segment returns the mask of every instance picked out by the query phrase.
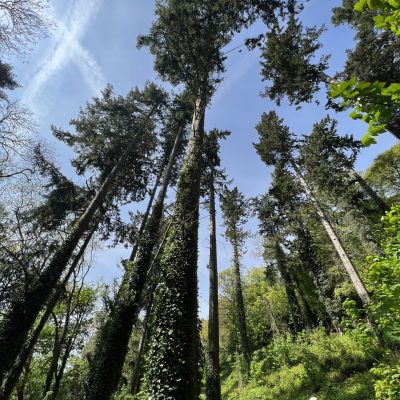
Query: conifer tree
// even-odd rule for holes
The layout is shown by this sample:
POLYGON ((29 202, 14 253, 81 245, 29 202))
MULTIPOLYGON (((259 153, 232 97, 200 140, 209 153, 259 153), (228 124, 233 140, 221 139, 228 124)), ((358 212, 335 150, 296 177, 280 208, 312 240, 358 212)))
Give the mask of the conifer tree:
POLYGON ((208 205, 210 225, 209 244, 210 242, 209 266, 209 308, 207 354, 206 367, 206 395, 208 400, 221 400, 220 368, 219 351, 219 312, 218 289, 217 237, 216 224, 216 206, 215 202, 216 192, 226 181, 225 173, 218 168, 220 164, 219 149, 220 151, 219 139, 225 138, 230 132, 218 131, 214 129, 207 135, 205 140, 203 182, 204 190, 208 205))
POLYGON ((284 285, 289 306, 292 325, 292 331, 296 334, 300 332, 304 327, 301 309, 296 295, 295 286, 293 279, 293 275, 290 270, 289 259, 282 246, 285 242, 285 238, 287 233, 285 225, 287 222, 286 210, 287 206, 282 200, 273 195, 275 187, 273 186, 268 194, 256 199, 254 206, 260 221, 260 233, 268 239, 271 245, 266 246, 273 256, 276 264, 276 268, 284 285))
POLYGON ((300 148, 300 162, 306 176, 313 184, 315 188, 321 191, 333 193, 335 197, 339 197, 343 199, 352 207, 354 211, 362 209, 363 214, 368 214, 362 196, 352 183, 358 182, 363 192, 372 199, 379 214, 383 214, 389 209, 387 205, 358 173, 354 170, 354 165, 362 143, 357 141, 351 136, 347 135, 339 136, 337 133, 337 121, 333 120, 328 116, 318 123, 314 124, 313 129, 310 135, 304 136, 300 148))
MULTIPOLYGON (((265 94, 279 104, 280 100, 286 96, 292 104, 299 105, 303 102, 309 102, 313 101, 315 93, 319 91, 320 84, 337 84, 339 78, 354 79, 348 89, 359 82, 364 83, 382 82, 382 88, 398 81, 399 71, 399 39, 394 33, 382 31, 375 29, 372 12, 357 13, 353 9, 355 1, 351 0, 343 0, 343 7, 334 8, 333 22, 337 24, 348 22, 357 32, 356 38, 358 42, 354 51, 348 52, 348 58, 344 71, 336 76, 331 77, 326 74, 329 56, 322 56, 317 63, 314 59, 317 51, 322 47, 319 38, 324 29, 313 28, 304 28, 301 22, 293 15, 284 29, 277 26, 273 32, 266 36, 266 41, 263 46, 262 59, 263 68, 262 73, 263 79, 271 81, 271 86, 266 89, 265 94)), ((395 103, 387 96, 387 102, 383 105, 385 112, 381 111, 379 116, 371 114, 371 119, 376 118, 376 125, 384 124, 384 128, 393 134, 396 138, 400 138, 400 123, 399 114, 395 103)), ((379 107, 382 100, 378 92, 368 91, 371 85, 367 85, 364 93, 360 88, 355 95, 359 94, 363 112, 368 115, 369 109, 374 110, 375 106, 379 107)), ((331 98, 340 97, 340 83, 338 94, 334 95, 336 89, 329 91, 328 106, 338 111, 355 104, 350 97, 348 103, 335 104, 331 98)), ((381 132, 373 133, 368 133, 367 136, 375 136, 381 132)), ((363 138, 363 143, 373 143, 363 138)))
POLYGON ((251 358, 250 347, 247 329, 246 320, 245 307, 243 297, 242 283, 240 267, 240 257, 243 252, 243 247, 248 233, 243 229, 243 225, 247 222, 249 205, 248 201, 244 198, 243 194, 238 191, 237 186, 233 190, 225 189, 221 196, 221 207, 225 229, 224 235, 231 244, 233 249, 233 267, 235 279, 235 294, 237 322, 241 345, 241 351, 245 365, 245 370, 248 377, 250 373, 250 366, 251 358))
POLYGON ((128 344, 131 333, 138 316, 140 303, 160 229, 164 207, 164 202, 175 164, 182 149, 182 144, 187 122, 187 111, 183 102, 179 107, 171 110, 171 120, 167 129, 175 133, 175 140, 169 156, 163 156, 166 161, 161 187, 151 213, 145 225, 142 237, 138 237, 137 251, 134 246, 129 262, 133 265, 128 266, 111 311, 99 333, 96 345, 96 349, 91 366, 88 379, 86 399, 109 399, 118 386, 122 369, 128 348, 128 344))
MULTIPOLYGON (((13 298, 9 310, 0 323, 0 377, 1 380, 20 352, 29 332, 33 325, 41 309, 48 300, 53 290, 62 276, 75 249, 82 237, 89 228, 96 213, 103 204, 113 199, 115 195, 131 196, 132 185, 136 189, 137 183, 131 174, 127 174, 127 161, 132 159, 134 153, 139 150, 135 147, 148 135, 148 129, 153 122, 155 112, 165 100, 165 94, 153 85, 148 85, 144 92, 131 92, 131 108, 120 108, 121 114, 112 113, 112 123, 116 122, 118 115, 125 122, 124 141, 118 141, 115 147, 111 147, 109 157, 104 157, 97 146, 96 157, 91 160, 94 166, 99 166, 101 185, 81 216, 75 221, 65 239, 56 250, 41 274, 34 279, 26 292, 22 295, 13 298), (125 181, 125 177, 127 185, 123 186, 117 186, 125 181), (126 149, 121 153, 121 147, 126 149)), ((97 136, 103 140, 108 136, 115 134, 115 127, 107 118, 101 119, 99 115, 104 117, 105 113, 89 113, 95 126, 89 124, 93 129, 82 136, 90 143, 84 148, 90 150, 96 149, 96 133, 104 133, 97 136)), ((82 157, 76 166, 85 168, 87 162, 90 158, 82 157)), ((77 139, 69 135, 63 135, 67 140, 73 142, 77 139)), ((81 119, 85 120, 84 111, 81 119)), ((115 111, 116 105, 110 108, 115 111)))
POLYGON ((344 267, 350 278, 362 304, 368 304, 370 300, 370 296, 364 284, 332 226, 325 212, 322 208, 318 200, 315 196, 309 184, 304 178, 296 162, 294 154, 295 146, 295 141, 288 128, 283 125, 283 120, 278 118, 276 112, 271 112, 268 114, 263 114, 261 121, 257 126, 257 130, 259 134, 260 142, 254 146, 262 159, 267 165, 279 165, 291 167, 295 173, 299 183, 309 199, 318 215, 323 226, 341 260, 344 267))
MULTIPOLYGON (((274 172, 272 185, 269 192, 275 203, 275 209, 279 206, 280 212, 276 218, 264 218, 263 226, 273 221, 277 224, 281 226, 282 235, 286 237, 294 237, 291 241, 287 241, 289 250, 292 254, 296 256, 294 261, 299 264, 295 266, 296 270, 300 272, 306 271, 315 286, 309 290, 313 293, 317 292, 319 302, 324 305, 325 311, 328 314, 333 326, 337 329, 337 313, 332 304, 331 298, 332 294, 329 290, 327 276, 318 254, 313 243, 313 239, 310 232, 307 227, 306 215, 311 211, 301 191, 301 187, 296 183, 295 178, 287 169, 277 166, 274 172)), ((301 279, 297 287, 301 289, 301 285, 306 278, 303 274, 301 279)), ((304 295, 299 296, 304 299, 304 295)))
POLYGON ((175 85, 183 84, 192 97, 193 111, 191 136, 179 179, 174 210, 174 220, 167 240, 164 254, 161 261, 161 268, 166 271, 164 281, 158 286, 154 306, 154 321, 157 326, 152 335, 149 352, 150 367, 146 375, 148 395, 158 399, 165 398, 191 400, 198 398, 200 377, 198 370, 199 364, 199 342, 197 308, 197 237, 202 153, 205 111, 224 71, 225 56, 222 52, 223 47, 228 44, 233 33, 240 31, 242 27, 249 25, 259 15, 267 24, 276 20, 276 14, 287 6, 287 2, 281 1, 266 3, 244 0, 233 3, 225 0, 214 1, 184 0, 160 0, 156 6, 156 19, 148 36, 139 37, 139 46, 149 46, 151 52, 155 57, 155 68, 161 77, 175 85))

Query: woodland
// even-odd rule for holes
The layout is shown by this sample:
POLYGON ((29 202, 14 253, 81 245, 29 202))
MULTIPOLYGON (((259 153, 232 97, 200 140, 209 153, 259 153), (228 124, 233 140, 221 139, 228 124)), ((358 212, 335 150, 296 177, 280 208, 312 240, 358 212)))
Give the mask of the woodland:
MULTIPOLYGON (((363 172, 356 168, 357 159, 365 147, 378 146, 384 134, 400 139, 400 0, 343 0, 331 10, 332 24, 352 28, 343 69, 332 76, 327 73, 331 60, 320 39, 324 26, 305 26, 301 18, 308 1, 284 0, 155 0, 152 27, 137 38, 137 47, 152 54, 157 80, 119 95, 110 83, 71 117, 69 129, 51 126, 52 140, 59 142, 73 154, 67 172, 34 132, 37 128, 34 114, 11 94, 19 85, 10 60, 25 56, 56 27, 46 13, 46 0, 0 0, 0 400, 123 400, 371 400, 400 400, 400 142, 380 153, 363 172), (254 24, 262 24, 264 33, 247 39, 240 45, 258 54, 264 91, 259 95, 279 106, 259 116, 253 152, 271 172, 270 185, 264 194, 252 198, 246 195, 227 172, 220 154, 232 132, 219 128, 205 130, 205 122, 220 85, 230 72, 225 63, 231 41, 254 24), (120 262, 121 276, 109 284, 88 280, 99 245, 111 251, 122 244, 131 254, 120 262), (208 316, 199 318, 198 260, 200 212, 208 217, 208 316), (301 115, 303 105, 313 103, 326 110, 326 118, 313 121, 313 130, 304 136, 292 131, 278 111, 285 101, 301 115), (343 114, 349 119, 360 120, 364 132, 361 140, 339 130, 335 116, 343 114), (243 268, 249 236, 257 235, 262 264, 243 268), (220 266, 219 238, 222 234, 230 249, 230 266, 220 266), (257 232, 250 232, 246 225, 250 218, 257 220, 257 232)), ((319 7, 330 8, 330 2, 321 1, 319 7)))

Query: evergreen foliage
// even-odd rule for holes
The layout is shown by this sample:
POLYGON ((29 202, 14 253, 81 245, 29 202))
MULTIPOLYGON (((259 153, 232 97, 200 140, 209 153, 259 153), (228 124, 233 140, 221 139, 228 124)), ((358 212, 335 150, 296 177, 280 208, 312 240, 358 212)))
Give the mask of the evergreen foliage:
MULTIPOLYGON (((110 83, 70 121, 70 129, 51 127, 53 135, 73 152, 70 171, 53 156, 46 143, 36 143, 32 135, 37 127, 30 112, 8 93, 19 87, 9 60, 21 55, 52 27, 45 2, 41 0, 0 0, 0 400, 119 400, 257 400, 400 400, 400 288, 400 144, 378 155, 365 171, 357 171, 360 154, 386 130, 400 138, 399 90, 400 80, 400 2, 396 0, 343 0, 332 11, 333 25, 348 24, 356 35, 340 72, 329 77, 330 55, 324 55, 324 26, 304 26, 306 3, 290 0, 155 0, 155 17, 148 33, 138 37, 137 47, 147 47, 154 60, 154 69, 163 86, 151 82, 120 96, 110 83), (262 78, 266 86, 261 96, 277 103, 263 114, 255 129, 259 136, 254 150, 271 172, 266 191, 250 199, 229 181, 224 166, 226 155, 222 143, 232 132, 214 129, 206 133, 206 116, 225 74, 228 55, 244 46, 259 51, 262 78), (367 122, 369 129, 360 143, 330 116, 311 123, 304 136, 285 125, 280 108, 286 98, 302 119, 301 104, 314 102, 318 107, 322 85, 328 86, 326 108, 338 113, 353 108, 350 117, 367 122), (198 258, 201 220, 209 219, 209 319, 199 320, 198 258), (131 252, 120 264, 121 276, 109 284, 90 284, 97 248, 109 252, 120 244, 131 252), (254 23, 265 32, 229 49, 232 40, 247 34, 254 23), (221 264, 221 247, 232 251, 230 266, 221 264), (249 241, 258 264, 249 266, 249 241), (219 242, 219 223, 228 247, 219 242), (258 222, 257 237, 250 229, 258 222), (205 217, 200 219, 200 206, 204 206, 205 217)), ((235 155, 242 171, 241 149, 237 147, 235 155)))

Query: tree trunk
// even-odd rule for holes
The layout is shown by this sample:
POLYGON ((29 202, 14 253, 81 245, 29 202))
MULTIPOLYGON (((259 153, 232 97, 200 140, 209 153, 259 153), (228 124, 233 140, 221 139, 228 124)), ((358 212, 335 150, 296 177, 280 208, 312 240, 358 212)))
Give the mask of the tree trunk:
MULTIPOLYGON (((28 334, 41 310, 50 297, 52 291, 56 286, 69 261, 72 254, 93 218, 95 213, 104 201, 107 195, 113 187, 115 181, 118 175, 125 166, 127 160, 129 155, 135 147, 137 141, 135 135, 126 150, 121 156, 118 161, 101 186, 93 199, 86 209, 84 213, 76 222, 61 246, 57 250, 46 268, 37 279, 27 290, 22 296, 13 300, 9 311, 0 322, 0 380, 2 380, 5 373, 9 370, 21 351, 28 334)), ((154 111, 155 107, 147 117, 145 125, 154 111)))
POLYGON ((140 381, 142 360, 148 333, 148 325, 150 317, 153 304, 153 296, 151 292, 149 302, 146 308, 146 311, 143 323, 143 327, 142 332, 134 365, 131 382, 131 394, 135 395, 139 392, 140 388, 140 381))
POLYGON ((320 301, 324 306, 326 312, 333 327, 338 333, 342 333, 339 324, 339 319, 336 311, 334 311, 332 301, 326 288, 326 284, 327 278, 320 263, 318 256, 314 250, 311 235, 307 228, 303 224, 301 220, 296 221, 299 225, 297 236, 301 242, 302 247, 298 249, 301 263, 305 267, 314 283, 317 290, 318 297, 320 301))
POLYGON ((49 390, 50 392, 52 382, 55 375, 57 371, 58 363, 59 358, 61 353, 61 343, 59 333, 59 327, 56 315, 52 313, 53 318, 56 326, 55 329, 54 341, 51 360, 49 368, 47 372, 46 377, 43 393, 43 397, 45 397, 49 390))
POLYGON ((153 251, 157 240, 163 212, 164 202, 172 171, 179 149, 184 129, 183 125, 178 131, 168 164, 164 173, 163 182, 144 232, 143 238, 139 238, 139 248, 133 266, 125 273, 112 310, 104 325, 100 330, 96 348, 88 378, 85 399, 92 400, 108 400, 117 389, 127 351, 130 336, 138 315, 140 302, 147 275, 152 259, 153 251))
POLYGON ((371 187, 365 180, 362 176, 361 176, 353 169, 350 170, 350 175, 354 180, 358 182, 363 189, 373 200, 378 207, 382 214, 385 214, 390 209, 388 205, 386 203, 371 187))
POLYGON ((296 334, 302 330, 303 326, 301 311, 295 291, 294 285, 289 273, 288 268, 285 261, 285 255, 278 240, 275 238, 275 256, 278 270, 280 274, 283 281, 288 301, 290 315, 292 320, 293 328, 293 333, 296 334))
POLYGON ((95 223, 82 244, 67 273, 52 295, 40 320, 29 340, 25 343, 23 348, 16 361, 4 379, 0 391, 0 400, 8 400, 10 397, 14 387, 17 383, 25 365, 31 356, 35 345, 40 335, 54 308, 62 296, 65 286, 82 258, 96 230, 97 225, 95 223))
POLYGON ((57 400, 57 398, 59 391, 62 379, 64 375, 65 368, 69 357, 70 356, 73 344, 75 338, 74 335, 71 335, 68 340, 66 344, 66 348, 62 358, 60 367, 58 371, 56 371, 54 384, 51 396, 51 400, 57 400))
POLYGON ((247 378, 250 373, 250 364, 251 360, 249 340, 248 337, 246 321, 244 304, 241 278, 239 260, 239 256, 238 245, 235 240, 233 243, 233 252, 234 256, 233 262, 234 266, 235 288, 235 294, 237 314, 237 318, 240 337, 241 343, 241 349, 243 357, 245 364, 247 378))
MULTIPOLYGON (((71 309, 73 297, 75 292, 76 285, 76 281, 74 279, 74 283, 71 292, 70 292, 66 309, 65 321, 61 335, 56 334, 54 344, 50 366, 47 374, 43 396, 45 397, 46 395, 51 389, 53 378, 57 379, 57 375, 58 363, 61 355, 62 347, 65 342, 68 332, 71 313, 71 309)), ((53 313, 55 321, 57 318, 53 313)))
POLYGON ((146 374, 148 383, 148 396, 155 400, 161 400, 167 398, 178 400, 192 400, 197 399, 200 393, 199 354, 200 348, 198 318, 197 279, 197 265, 200 183, 202 172, 202 147, 204 135, 204 115, 206 104, 206 99, 202 97, 196 101, 192 122, 191 136, 179 179, 174 208, 173 222, 169 231, 163 256, 161 260, 161 280, 156 293, 154 305, 154 328, 152 334, 149 351, 149 367, 146 374))
POLYGON ((290 273, 290 278, 295 284, 300 301, 303 307, 300 307, 303 316, 304 324, 307 330, 311 330, 318 326, 318 317, 314 312, 307 297, 306 293, 303 288, 302 283, 295 272, 290 273))
POLYGON ((397 118, 392 119, 390 122, 386 124, 386 129, 398 139, 400 139, 400 119, 397 115, 397 118))
POLYGON ((206 375, 206 392, 207 400, 221 400, 220 368, 219 355, 219 317, 218 294, 218 278, 217 255, 216 226, 215 194, 214 183, 214 166, 211 166, 209 193, 210 232, 209 240, 210 244, 209 267, 209 310, 208 333, 208 355, 206 375))
POLYGON ((133 246, 133 248, 130 256, 129 261, 134 261, 135 258, 139 247, 140 242, 139 244, 140 239, 142 236, 149 217, 150 213, 156 193, 162 177, 163 173, 163 168, 161 168, 159 173, 158 173, 154 187, 150 195, 149 201, 144 215, 143 216, 136 240, 133 246))
POLYGON ((325 213, 303 177, 295 162, 291 159, 291 164, 296 173, 305 192, 313 204, 324 227, 341 260, 344 267, 350 278, 357 293, 361 300, 362 304, 367 305, 370 301, 370 296, 363 282, 351 261, 340 240, 329 221, 325 213))
POLYGON ((30 356, 23 368, 24 369, 24 373, 18 383, 16 390, 17 399, 20 400, 24 400, 25 398, 25 391, 30 372, 30 366, 32 359, 32 355, 30 355, 30 356))

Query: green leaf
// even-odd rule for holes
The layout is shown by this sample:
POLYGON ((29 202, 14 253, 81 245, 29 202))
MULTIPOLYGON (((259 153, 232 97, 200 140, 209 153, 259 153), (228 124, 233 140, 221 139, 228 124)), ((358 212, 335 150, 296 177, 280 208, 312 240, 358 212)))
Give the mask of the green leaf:
POLYGON ((366 147, 368 147, 373 144, 376 144, 377 142, 375 138, 373 137, 368 133, 361 139, 362 144, 366 147))
POLYGON ((354 10, 360 12, 364 11, 365 8, 367 4, 367 0, 359 0, 354 6, 354 10))
POLYGON ((399 7, 400 9, 400 2, 397 0, 388 0, 388 3, 393 7, 398 9, 399 7))
POLYGON ((355 119, 355 120, 358 119, 362 119, 363 117, 363 115, 355 110, 353 111, 349 114, 350 118, 355 119))

